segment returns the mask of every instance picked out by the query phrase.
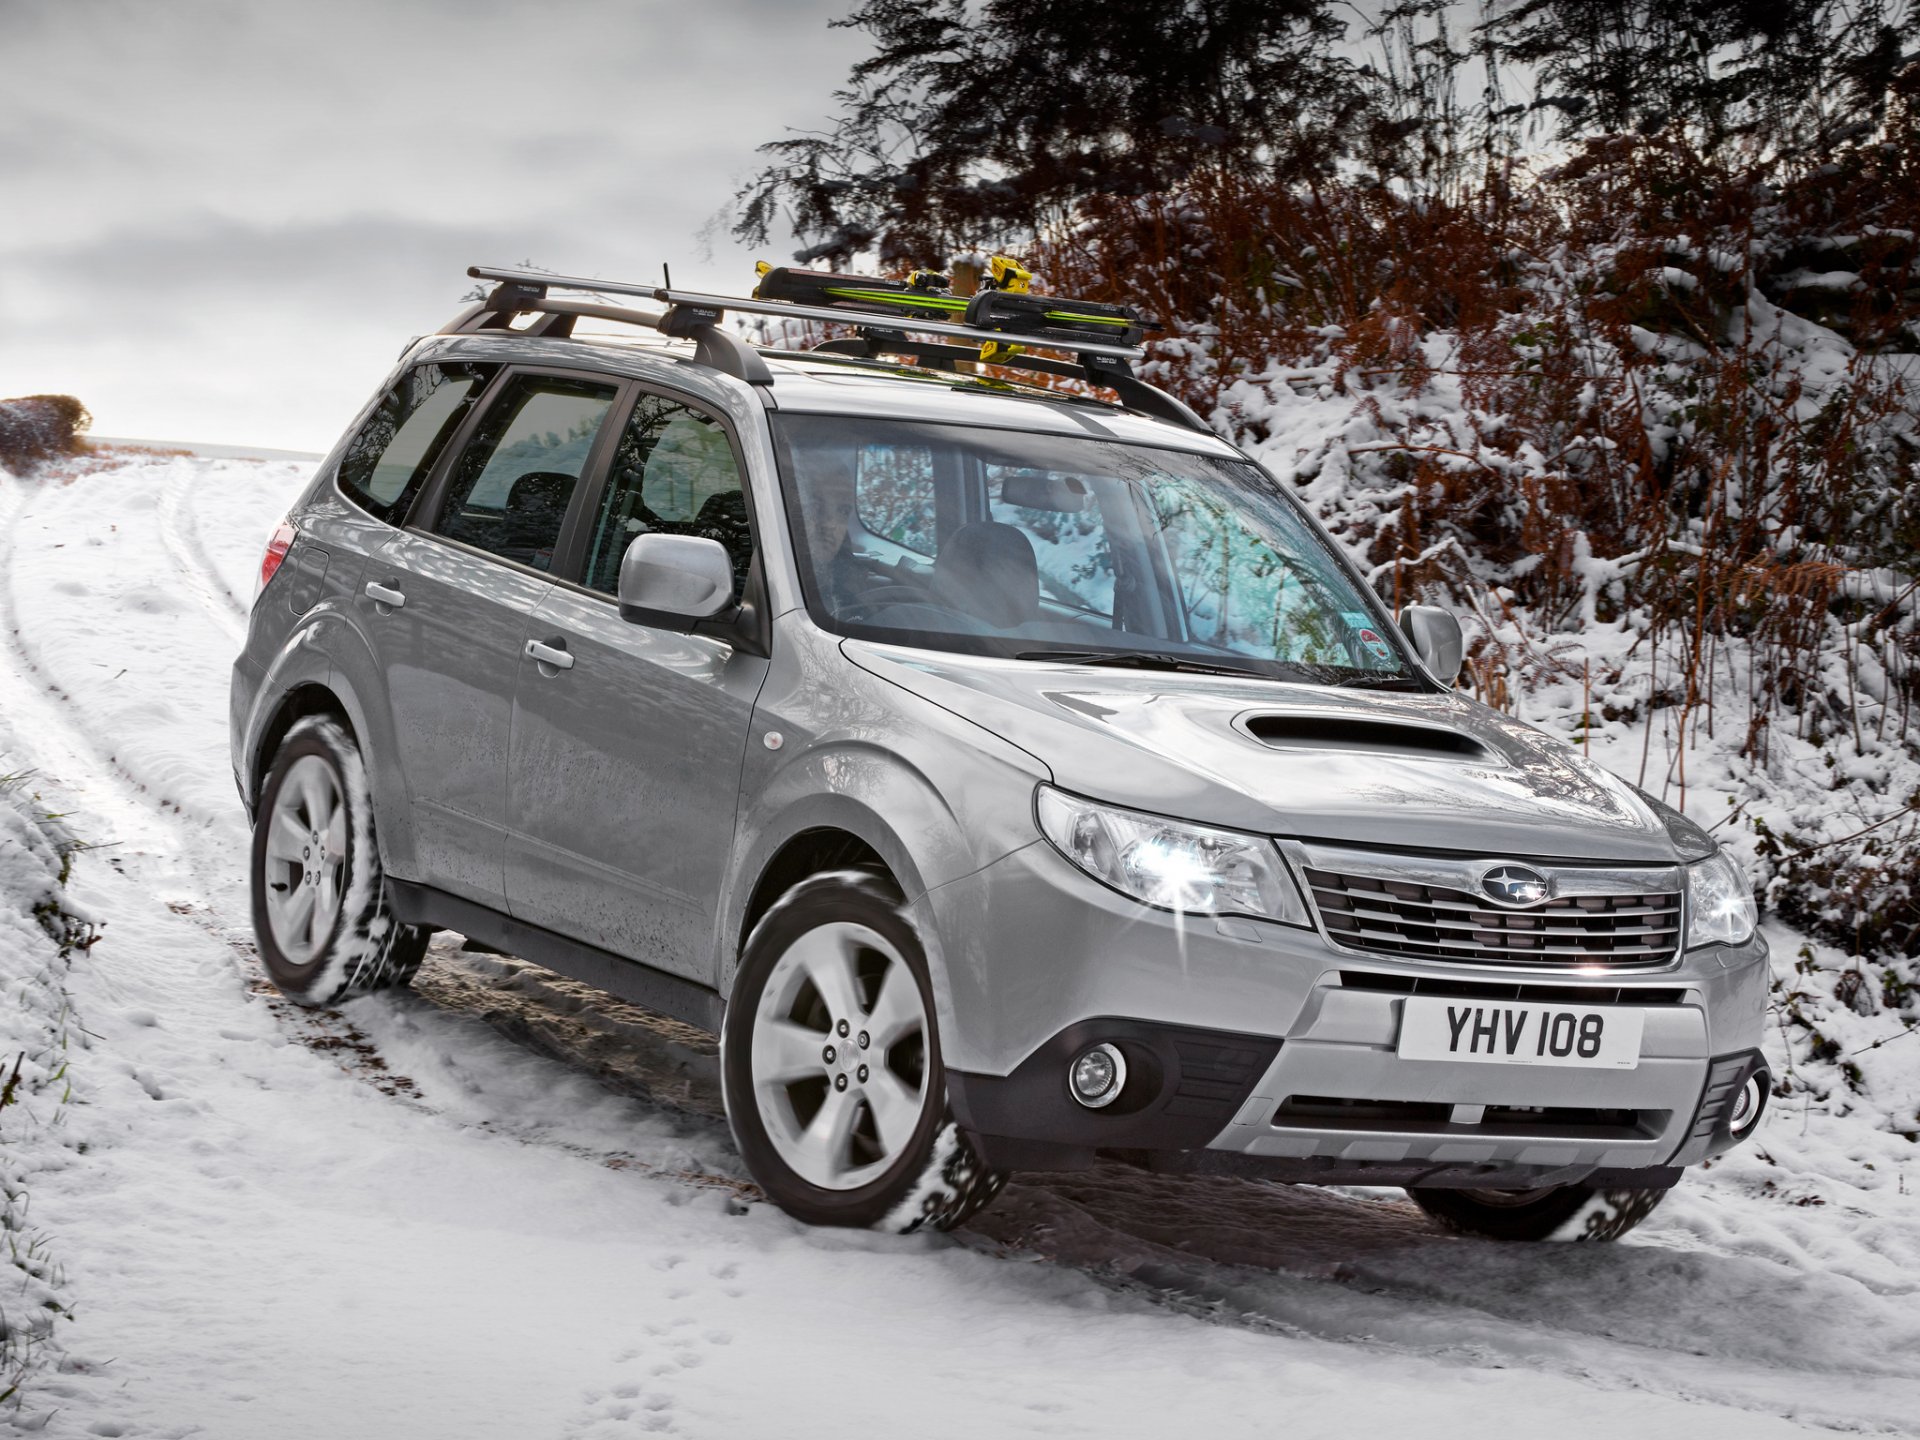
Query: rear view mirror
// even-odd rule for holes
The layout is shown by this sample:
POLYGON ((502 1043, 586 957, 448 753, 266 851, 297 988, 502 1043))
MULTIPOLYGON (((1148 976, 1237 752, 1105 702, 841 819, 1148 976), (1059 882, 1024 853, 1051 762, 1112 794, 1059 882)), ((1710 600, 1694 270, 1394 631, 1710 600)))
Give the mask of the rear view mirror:
POLYGON ((1451 611, 1438 607, 1422 605, 1409 605, 1400 612, 1399 623, 1424 667, 1443 684, 1451 686, 1459 673, 1464 656, 1464 636, 1458 619, 1451 611))
POLYGON ((623 620, 685 630, 694 622, 716 616, 733 605, 734 572, 728 553, 719 541, 707 537, 646 533, 637 536, 624 552, 619 575, 617 596, 623 620))
POLYGON ((1020 508, 1066 513, 1078 513, 1085 510, 1089 496, 1085 483, 1076 477, 1026 473, 1009 475, 1002 482, 1001 499, 1004 504, 1020 508))

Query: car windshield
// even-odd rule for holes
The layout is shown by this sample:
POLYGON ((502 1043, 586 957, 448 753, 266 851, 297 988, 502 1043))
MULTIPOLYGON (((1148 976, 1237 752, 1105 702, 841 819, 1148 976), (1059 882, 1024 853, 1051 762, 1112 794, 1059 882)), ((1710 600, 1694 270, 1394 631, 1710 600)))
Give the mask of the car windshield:
POLYGON ((845 416, 774 415, 807 603, 818 623, 839 634, 924 647, 1086 664, 1228 672, 1310 683, 1419 688, 1400 641, 1376 598, 1356 581, 1277 480, 1248 461, 1103 439, 845 416))

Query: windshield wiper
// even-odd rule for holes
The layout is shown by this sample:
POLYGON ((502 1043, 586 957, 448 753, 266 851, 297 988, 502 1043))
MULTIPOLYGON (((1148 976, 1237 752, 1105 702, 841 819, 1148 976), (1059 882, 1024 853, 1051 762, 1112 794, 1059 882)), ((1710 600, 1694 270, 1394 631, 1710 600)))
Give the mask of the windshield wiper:
POLYGON ((1267 680, 1275 677, 1253 669, 1215 664, 1197 658, 1169 653, 1141 651, 1038 650, 1017 653, 1014 658, 1022 660, 1050 661, 1075 665, 1220 675, 1267 680))

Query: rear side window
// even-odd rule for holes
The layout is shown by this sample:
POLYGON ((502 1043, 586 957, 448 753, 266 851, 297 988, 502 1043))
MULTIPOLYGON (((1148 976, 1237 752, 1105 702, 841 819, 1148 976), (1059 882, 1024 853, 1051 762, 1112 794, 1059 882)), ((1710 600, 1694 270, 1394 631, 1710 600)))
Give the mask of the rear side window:
POLYGON ((599 430, 618 392, 614 385, 552 376, 522 375, 503 386, 456 463, 436 533, 539 570, 550 570, 572 494, 587 464, 599 430))
POLYGON ((497 366, 456 363, 422 365, 406 373, 386 395, 350 443, 336 476, 341 490, 361 507, 390 524, 400 523, 450 435, 489 381, 497 366))

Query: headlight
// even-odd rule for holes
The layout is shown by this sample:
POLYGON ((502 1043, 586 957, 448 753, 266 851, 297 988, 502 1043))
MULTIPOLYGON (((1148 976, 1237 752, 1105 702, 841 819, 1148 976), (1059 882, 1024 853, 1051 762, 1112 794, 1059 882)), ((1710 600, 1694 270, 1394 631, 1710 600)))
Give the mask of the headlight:
POLYGON ((1162 909, 1205 914, 1251 916, 1299 926, 1311 926, 1300 892, 1272 841, 1262 837, 1187 823, 1091 802, 1042 785, 1038 791, 1037 812, 1041 830, 1060 851, 1091 876, 1125 895, 1162 909))
POLYGON ((1747 878, 1737 863, 1723 851, 1687 867, 1688 949, 1711 944, 1738 944, 1752 937, 1757 923, 1757 909, 1747 878))

